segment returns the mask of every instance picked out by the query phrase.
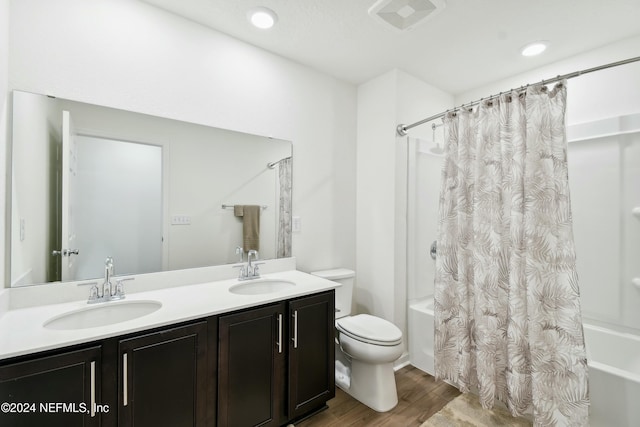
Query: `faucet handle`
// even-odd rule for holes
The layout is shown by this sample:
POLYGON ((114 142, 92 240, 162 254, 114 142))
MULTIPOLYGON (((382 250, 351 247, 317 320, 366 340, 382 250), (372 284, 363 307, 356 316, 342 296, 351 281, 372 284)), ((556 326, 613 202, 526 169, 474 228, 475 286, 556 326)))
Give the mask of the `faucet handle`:
POLYGON ((98 295, 99 291, 97 284, 96 282, 90 289, 90 294, 87 302, 90 303, 97 301, 99 297, 98 295))
POLYGON ((241 263, 237 264, 232 265, 232 268, 239 268, 239 273, 238 277, 239 279, 243 279, 247 276, 247 272, 246 265, 241 263))
POLYGON ((118 300, 123 299, 125 298, 125 294, 123 284, 123 282, 132 280, 136 280, 135 279, 134 277, 130 277, 126 278, 116 279, 116 283, 115 290, 114 294, 111 297, 112 300, 118 300))
POLYGON ((89 297, 87 303, 90 303, 97 302, 99 298, 99 292, 98 283, 97 281, 93 281, 91 282, 85 282, 77 284, 77 286, 91 286, 90 290, 89 291, 89 297))
POLYGON ((260 274, 259 267, 261 265, 267 263, 263 261, 261 262, 255 262, 251 265, 253 265, 253 273, 252 271, 253 278, 258 278, 260 274))

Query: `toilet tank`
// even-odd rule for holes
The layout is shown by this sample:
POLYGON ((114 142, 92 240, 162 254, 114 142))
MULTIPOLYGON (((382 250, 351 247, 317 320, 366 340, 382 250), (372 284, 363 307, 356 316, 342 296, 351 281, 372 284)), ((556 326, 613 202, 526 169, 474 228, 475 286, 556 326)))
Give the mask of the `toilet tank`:
POLYGON ((347 316, 351 314, 352 301, 355 271, 343 268, 338 268, 336 269, 325 270, 313 272, 310 274, 329 280, 340 283, 342 286, 335 289, 335 304, 336 312, 335 317, 338 318, 347 316))

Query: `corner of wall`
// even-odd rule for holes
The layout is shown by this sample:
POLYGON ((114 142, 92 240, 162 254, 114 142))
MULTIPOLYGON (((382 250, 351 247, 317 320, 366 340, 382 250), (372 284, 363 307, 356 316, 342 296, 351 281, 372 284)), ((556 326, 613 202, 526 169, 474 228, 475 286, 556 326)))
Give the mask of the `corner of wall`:
MULTIPOLYGON (((401 70, 394 69, 358 86, 357 184, 356 273, 356 310, 368 312, 394 322, 406 335, 407 272, 407 137, 397 137, 395 130, 398 123, 411 123, 444 110, 453 104, 453 96, 414 77, 401 70)), ((418 128, 416 134, 425 130, 418 128)))
POLYGON ((357 311, 363 311, 389 319, 393 318, 393 309, 388 303, 393 300, 393 284, 394 244, 394 186, 395 176, 394 168, 395 148, 394 128, 396 119, 397 79, 395 69, 358 86, 357 96, 356 202, 356 286, 354 298, 357 311))
MULTIPOLYGON (((8 152, 9 130, 8 122, 9 104, 8 76, 9 72, 9 19, 10 9, 9 0, 0 0, 0 113, 0 154, 0 200, 4 200, 7 193, 9 162, 8 152)), ((7 239, 5 238, 8 227, 8 204, 5 204, 5 209, 0 211, 0 224, 4 224, 0 229, 0 241, 5 242, 1 251, 0 262, 0 276, 4 282, 4 286, 8 286, 8 282, 6 265, 9 253, 7 239)))

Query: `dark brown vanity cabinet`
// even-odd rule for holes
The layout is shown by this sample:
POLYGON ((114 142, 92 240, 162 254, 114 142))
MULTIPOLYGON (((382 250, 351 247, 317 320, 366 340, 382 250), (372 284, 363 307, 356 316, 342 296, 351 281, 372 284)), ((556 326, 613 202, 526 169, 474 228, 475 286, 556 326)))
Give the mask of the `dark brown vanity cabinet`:
POLYGON ((335 381, 334 314, 335 308, 334 291, 291 300, 288 304, 288 311, 290 323, 290 333, 288 361, 288 414, 290 421, 310 412, 323 407, 327 401, 335 396, 335 381))
POLYGON ((334 376, 334 292, 330 291, 219 317, 218 386, 218 426, 274 426, 283 425, 322 408, 335 395, 334 376))
POLYGON ((196 323, 119 340, 119 399, 118 426, 153 427, 161 426, 184 427, 206 427, 207 385, 210 380, 207 367, 207 321, 196 323))
POLYGON ((0 361, 0 403, 7 402, 0 412, 0 427, 26 426, 97 427, 200 427, 227 426, 238 427, 286 425, 324 408, 334 394, 334 290, 180 324, 103 339, 96 343, 0 361))
POLYGON ((101 404, 101 345, 70 351, 60 354, 42 356, 36 359, 14 362, 0 366, 0 402, 3 406, 0 412, 0 427, 28 427, 32 426, 65 427, 83 427, 100 426, 100 415, 92 403, 101 404))
POLYGON ((164 426, 181 427, 203 427, 214 425, 215 413, 215 369, 208 357, 208 348, 216 348, 216 317, 198 322, 136 334, 128 337, 109 338, 92 347, 76 350, 66 350, 54 355, 39 356, 25 361, 0 365, 0 402, 15 403, 15 407, 8 407, 12 413, 0 413, 0 427, 58 426, 63 427, 121 426, 150 427, 164 426))
POLYGON ((219 317, 218 388, 218 426, 278 426, 284 421, 285 363, 286 346, 285 327, 285 302, 261 307, 219 317))

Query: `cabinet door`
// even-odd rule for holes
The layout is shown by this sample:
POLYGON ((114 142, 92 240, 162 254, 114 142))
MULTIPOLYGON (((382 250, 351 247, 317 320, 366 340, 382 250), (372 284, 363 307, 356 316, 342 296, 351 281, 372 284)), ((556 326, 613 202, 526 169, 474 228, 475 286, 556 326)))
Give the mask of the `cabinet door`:
POLYGON ((219 322, 218 387, 218 427, 278 426, 281 422, 284 412, 285 354, 286 348, 285 339, 284 304, 281 303, 220 317, 219 322))
POLYGON ((95 411, 96 405, 101 403, 100 380, 101 350, 100 346, 93 347, 6 365, 0 367, 0 402, 7 402, 0 413, 0 426, 5 427, 21 426, 76 427, 100 426, 100 414, 95 411))
POLYGON ((201 322, 173 328, 119 341, 119 355, 120 359, 119 376, 119 426, 148 427, 166 426, 179 427, 204 426, 206 421, 206 385, 209 380, 207 372, 207 322, 201 322))
POLYGON ((335 396, 335 379, 334 368, 335 364, 334 333, 334 291, 293 300, 289 302, 289 317, 291 338, 289 344, 289 377, 288 381, 289 399, 289 419, 294 419, 309 412, 324 406, 327 401, 335 396))

